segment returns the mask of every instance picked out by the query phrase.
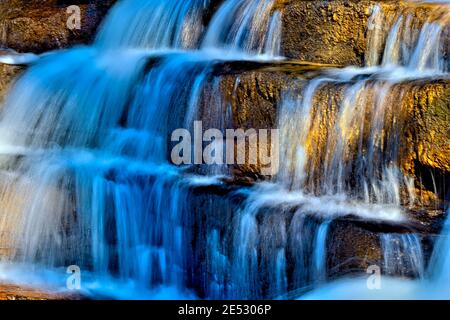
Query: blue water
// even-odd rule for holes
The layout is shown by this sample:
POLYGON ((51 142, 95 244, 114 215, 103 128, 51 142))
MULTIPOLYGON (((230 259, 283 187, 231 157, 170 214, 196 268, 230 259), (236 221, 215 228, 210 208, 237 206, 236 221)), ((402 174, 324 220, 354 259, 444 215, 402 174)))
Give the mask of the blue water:
MULTIPOLYGON (((273 9, 275 0, 225 0, 205 26, 201 22, 211 3, 204 0, 177 1, 122 0, 112 9, 93 45, 51 53, 34 62, 14 85, 5 102, 0 123, 0 226, 2 246, 11 249, 0 268, 0 279, 65 291, 66 267, 79 265, 83 275, 82 293, 94 297, 145 299, 214 298, 254 299, 261 298, 285 299, 293 297, 292 291, 315 288, 327 281, 328 233, 335 219, 350 215, 371 221, 387 220, 402 224, 406 219, 398 194, 406 180, 386 157, 372 165, 359 160, 363 178, 356 194, 350 192, 347 183, 352 162, 346 162, 346 144, 338 144, 326 162, 322 181, 312 179, 317 172, 308 170, 305 140, 311 125, 310 111, 314 109, 314 98, 323 83, 352 83, 347 90, 349 98, 344 101, 340 127, 335 130, 345 142, 345 131, 359 118, 348 118, 349 113, 357 116, 358 96, 365 88, 365 81, 354 81, 353 77, 370 72, 383 80, 390 79, 395 83, 415 78, 445 75, 444 60, 434 49, 440 42, 438 25, 425 26, 408 63, 391 64, 361 69, 329 70, 328 76, 310 81, 302 98, 286 91, 281 103, 280 128, 283 132, 281 173, 269 182, 249 188, 228 186, 222 181, 231 171, 222 167, 173 166, 168 159, 170 133, 177 128, 191 129, 194 120, 205 120, 224 130, 231 121, 230 105, 222 97, 220 78, 216 71, 224 62, 243 61, 264 62, 282 59, 282 13, 273 9), (431 43, 420 40, 430 33, 435 36, 431 43)), ((395 270, 397 263, 392 255, 407 254, 420 276, 424 273, 420 246, 414 234, 402 240, 402 246, 385 249, 386 265, 395 270)), ((374 115, 372 138, 377 139, 382 126, 374 115)), ((381 101, 390 87, 380 86, 376 92, 381 101)), ((384 112, 385 104, 375 105, 375 111, 384 112)), ((394 57, 393 49, 387 48, 385 56, 394 57)), ((372 147, 378 143, 374 140, 367 143, 372 147)), ((393 143, 391 153, 397 152, 393 143)))

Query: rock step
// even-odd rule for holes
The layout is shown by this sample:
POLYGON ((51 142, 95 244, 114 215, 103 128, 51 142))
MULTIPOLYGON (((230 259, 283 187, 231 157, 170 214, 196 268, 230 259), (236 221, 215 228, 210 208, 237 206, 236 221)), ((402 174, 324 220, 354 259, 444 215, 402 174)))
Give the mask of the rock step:
POLYGON ((10 87, 13 80, 20 72, 23 68, 19 66, 8 65, 0 63, 0 106, 3 101, 4 98, 10 87))
MULTIPOLYGON (((416 177, 416 181, 420 182, 419 192, 423 206, 435 205, 430 192, 434 192, 434 183, 438 190, 437 198, 445 199, 446 185, 448 181, 450 172, 450 150, 448 142, 448 129, 450 125, 450 103, 450 79, 429 79, 409 80, 394 84, 391 90, 393 94, 402 93, 398 98, 399 105, 394 110, 392 105, 387 109, 398 117, 402 125, 400 140, 400 155, 399 164, 404 173, 416 177)), ((225 102, 230 104, 232 109, 233 127, 247 129, 252 128, 259 129, 278 128, 277 119, 280 105, 282 101, 282 95, 287 89, 301 92, 311 74, 312 70, 289 69, 279 63, 270 67, 266 66, 251 70, 246 70, 236 73, 221 74, 221 93, 225 98, 225 102)), ((317 104, 323 104, 324 109, 330 110, 331 117, 339 108, 339 104, 343 98, 343 90, 355 82, 352 80, 346 83, 333 84, 325 85, 317 94, 317 104)), ((235 168, 236 177, 260 177, 260 168, 246 164, 235 168)), ((208 107, 209 96, 206 92, 202 108, 208 107)), ((208 114, 205 110, 202 118, 206 128, 208 121, 208 114)), ((320 74, 320 69, 313 72, 314 77, 320 74)))
POLYGON ((99 0, 89 1, 81 0, 69 1, 47 0, 42 1, 38 0, 24 1, 20 0, 2 0, 0 3, 0 47, 7 47, 15 50, 19 52, 32 52, 39 53, 51 50, 63 48, 77 44, 90 42, 95 34, 98 26, 109 9, 115 2, 115 0, 99 0), (67 7, 73 5, 78 5, 81 10, 81 30, 70 30, 67 26, 67 21, 70 16, 67 12, 67 7))
POLYGON ((60 294, 54 293, 50 291, 45 291, 41 289, 37 289, 25 286, 4 283, 0 283, 0 300, 79 300, 83 298, 77 295, 65 294, 60 294))
MULTIPOLYGON (((450 7, 443 4, 415 3, 393 0, 378 1, 366 0, 357 1, 353 0, 314 1, 300 0, 280 0, 279 7, 283 14, 283 28, 282 51, 286 57, 322 63, 331 63, 345 65, 364 65, 365 55, 368 50, 369 18, 375 5, 379 6, 385 15, 381 26, 372 26, 379 28, 382 32, 381 41, 385 43, 388 32, 400 16, 411 16, 414 21, 414 29, 418 30, 431 17, 436 18, 437 15, 443 15, 450 7)), ((450 29, 448 15, 446 21, 445 33, 449 35, 450 29)), ((445 16, 439 20, 445 20, 445 16)), ((384 47, 382 42, 380 47, 384 47)))
MULTIPOLYGON (((346 65, 363 65, 367 51, 369 20, 373 6, 379 5, 385 14, 385 20, 382 28, 383 34, 380 41, 385 41, 387 32, 400 15, 412 15, 414 22, 414 28, 418 29, 440 7, 445 9, 444 4, 414 3, 392 0, 377 1, 369 0, 335 0, 331 1, 289 0, 277 0, 275 9, 282 13, 282 52, 288 58, 322 63, 346 65)), ((69 1, 48 0, 44 1, 34 0, 30 1, 4 0, 0 4, 0 47, 8 47, 21 52, 41 52, 70 46, 81 43, 90 43, 100 23, 115 0, 86 2, 81 0, 69 1), (66 25, 68 15, 65 8, 70 5, 79 5, 82 13, 82 30, 69 30, 66 25)), ((208 23, 211 17, 223 0, 211 0, 210 9, 205 11, 204 24, 208 23)), ((447 20, 446 34, 450 33, 450 25, 447 20)))
MULTIPOLYGON (((434 207, 437 199, 445 200, 446 185, 450 172, 450 149, 448 145, 448 129, 450 125, 450 104, 450 79, 425 79, 404 81, 394 85, 392 91, 404 93, 400 99, 402 108, 398 113, 403 125, 400 140, 399 164, 404 173, 415 176, 418 183, 417 188, 421 205, 434 207), (438 195, 434 194, 436 184, 438 195)), ((219 93, 212 83, 207 84, 200 100, 199 118, 203 121, 203 128, 215 128, 217 114, 210 114, 212 100, 211 95, 220 94, 223 98, 222 106, 216 106, 214 110, 218 111, 230 105, 232 110, 231 122, 227 128, 258 129, 278 128, 277 120, 283 92, 289 89, 301 92, 308 80, 321 74, 331 66, 291 60, 271 63, 239 62, 228 62, 216 65, 214 76, 220 79, 219 93)), ((345 83, 327 85, 316 94, 324 108, 337 111, 343 96, 343 90, 354 82, 350 81, 345 83)), ((233 167, 235 179, 231 183, 249 184, 258 179, 263 179, 260 166, 247 164, 233 167)), ((9 82, 21 69, 20 67, 0 65, 0 93, 6 91, 9 82)), ((226 114, 224 109, 222 115, 226 114)))

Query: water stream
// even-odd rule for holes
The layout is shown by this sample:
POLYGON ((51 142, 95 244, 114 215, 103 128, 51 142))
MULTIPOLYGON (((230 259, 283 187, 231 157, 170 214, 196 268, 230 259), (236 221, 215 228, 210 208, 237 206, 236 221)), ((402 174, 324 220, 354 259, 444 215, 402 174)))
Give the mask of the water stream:
MULTIPOLYGON (((307 81, 300 79, 281 94, 277 126, 280 130, 280 171, 273 178, 250 187, 235 188, 223 195, 204 190, 227 188, 222 178, 231 174, 227 166, 175 166, 169 162, 170 146, 166 138, 177 128, 193 129, 194 120, 203 120, 213 127, 223 130, 231 126, 232 113, 222 94, 217 68, 228 62, 268 62, 282 59, 282 12, 278 11, 275 0, 225 0, 214 11, 212 0, 122 0, 112 9, 92 46, 71 49, 44 56, 30 67, 13 87, 4 104, 0 124, 0 246, 10 248, 10 253, 2 258, 0 273, 6 279, 41 284, 50 278, 59 286, 63 285, 61 274, 68 265, 78 265, 85 273, 85 294, 140 298, 291 298, 294 290, 319 287, 328 281, 328 233, 337 220, 350 216, 361 220, 397 223, 408 221, 407 209, 416 203, 413 177, 402 174, 398 160, 402 127, 400 102, 410 87, 398 85, 419 79, 448 79, 449 61, 442 49, 448 14, 439 7, 422 26, 414 22, 414 11, 401 13, 387 27, 383 10, 375 5, 370 18, 366 66, 324 70, 319 76, 307 81), (210 98, 207 107, 201 105, 207 93, 210 98), (332 94, 336 98, 331 110, 328 102, 332 94)), ((380 239, 384 260, 384 273, 401 277, 405 269, 414 277, 424 277, 426 273, 420 238, 415 234, 381 234, 380 239)), ((446 262, 433 262, 439 269, 446 262)))

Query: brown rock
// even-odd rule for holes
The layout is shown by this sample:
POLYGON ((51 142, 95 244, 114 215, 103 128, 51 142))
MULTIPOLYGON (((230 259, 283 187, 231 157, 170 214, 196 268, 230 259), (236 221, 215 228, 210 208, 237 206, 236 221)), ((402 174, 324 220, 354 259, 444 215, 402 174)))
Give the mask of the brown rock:
POLYGON ((366 46, 366 37, 367 11, 372 1, 363 1, 356 3, 352 1, 339 0, 337 1, 288 1, 283 9, 283 32, 282 51, 287 57, 316 62, 352 65, 362 65, 366 46))
MULTIPOLYGON (((425 205, 441 206, 448 188, 450 168, 450 116, 450 84, 448 80, 417 80, 396 84, 390 89, 385 114, 385 134, 382 139, 396 138, 390 134, 401 128, 399 159, 400 166, 404 173, 415 177, 418 198, 416 204, 425 205)), ((240 72, 223 74, 221 80, 221 90, 226 102, 223 107, 230 105, 233 115, 227 128, 258 129, 270 129, 276 127, 278 108, 283 90, 289 88, 302 88, 312 71, 295 71, 283 63, 240 72)), ((333 125, 344 90, 348 83, 324 85, 316 95, 314 106, 322 111, 313 127, 308 141, 309 151, 318 162, 311 166, 319 171, 326 152, 327 140, 327 129, 333 125)), ((256 179, 265 178, 260 175, 259 166, 243 165, 235 168, 236 177, 256 179)), ((370 128, 371 113, 367 113, 367 128, 370 128)), ((369 92, 368 96, 369 102, 375 97, 369 92)), ((377 87, 369 83, 366 90, 377 87)), ((208 116, 203 115, 204 121, 208 122, 208 116)))
POLYGON ((446 199, 450 178, 450 84, 448 80, 437 80, 430 83, 421 81, 415 82, 404 98, 404 105, 409 106, 405 113, 409 115, 406 124, 402 155, 404 171, 415 175, 419 183, 418 190, 423 205, 428 206, 443 205, 436 199, 446 199))
MULTIPOLYGON (((442 10, 449 10, 444 8, 440 11, 438 6, 430 4, 404 2, 393 0, 376 1, 370 0, 345 0, 323 1, 293 0, 283 0, 277 7, 283 12, 282 51, 286 57, 321 63, 329 63, 345 65, 363 65, 368 42, 368 21, 374 5, 380 5, 385 14, 383 32, 385 40, 389 30, 401 14, 405 16, 412 15, 414 23, 414 29, 419 30, 426 20, 436 14, 442 14, 442 10)), ((450 24, 444 32, 450 32, 450 24)))
POLYGON ((75 44, 88 43, 92 40, 98 26, 108 9, 116 0, 98 1, 72 1, 65 3, 62 1, 50 0, 40 1, 36 0, 30 1, 10 0, 0 1, 0 46, 11 48, 20 52, 36 52, 38 53, 50 50, 62 48, 75 44), (70 30, 67 26, 67 21, 70 15, 67 11, 67 7, 71 5, 78 5, 81 9, 81 30, 70 30))
POLYGON ((4 97, 6 93, 10 87, 11 83, 16 76, 23 70, 23 67, 18 66, 14 66, 2 64, 0 62, 0 105, 1 105, 4 99, 4 97))
POLYGON ((0 300, 80 300, 81 296, 74 295, 68 294, 59 294, 41 289, 36 289, 24 286, 15 285, 7 284, 0 284, 0 300))

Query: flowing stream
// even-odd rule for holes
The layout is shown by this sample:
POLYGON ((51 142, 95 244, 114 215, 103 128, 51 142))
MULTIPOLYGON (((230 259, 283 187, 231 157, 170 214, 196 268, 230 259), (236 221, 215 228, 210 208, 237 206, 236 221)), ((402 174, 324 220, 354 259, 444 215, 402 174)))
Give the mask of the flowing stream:
MULTIPOLYGON (((118 2, 107 17, 93 45, 66 50, 41 57, 17 81, 4 103, 0 125, 0 247, 9 249, 2 256, 0 274, 4 279, 40 285, 49 281, 62 288, 65 283, 65 269, 72 264, 82 269, 85 294, 122 298, 232 298, 236 299, 289 298, 327 283, 331 270, 330 233, 340 220, 350 216, 359 220, 401 224, 409 220, 408 212, 418 201, 413 177, 403 174, 398 161, 402 123, 401 113, 408 111, 402 102, 412 86, 398 85, 421 79, 448 79, 449 60, 443 51, 449 12, 439 6, 422 25, 416 22, 413 9, 387 19, 381 7, 374 6, 369 21, 368 46, 365 67, 329 68, 310 80, 298 79, 283 92, 279 103, 277 124, 280 134, 280 169, 273 178, 250 187, 234 187, 224 195, 219 191, 228 188, 223 181, 232 174, 227 165, 197 166, 175 166, 169 161, 170 147, 167 139, 176 128, 193 129, 195 120, 203 120, 204 125, 221 130, 232 128, 233 113, 221 90, 221 77, 216 71, 231 62, 263 63, 282 61, 282 12, 277 9, 275 0, 224 0, 219 5, 209 0, 124 0, 118 2)), ((422 278, 426 276, 426 263, 419 234, 379 234, 383 257, 383 272, 392 276, 422 278)), ((434 268, 443 270, 450 253, 445 242, 441 241, 443 256, 431 258, 434 268)))

